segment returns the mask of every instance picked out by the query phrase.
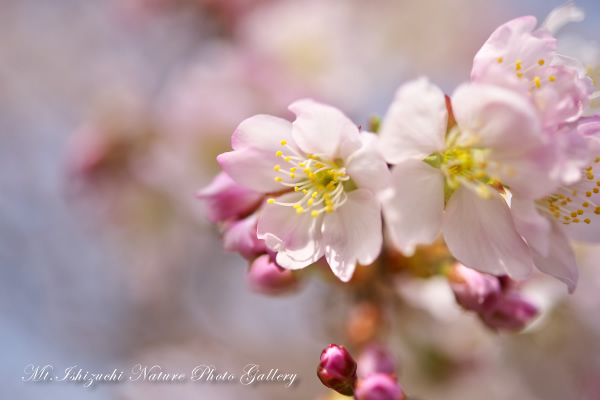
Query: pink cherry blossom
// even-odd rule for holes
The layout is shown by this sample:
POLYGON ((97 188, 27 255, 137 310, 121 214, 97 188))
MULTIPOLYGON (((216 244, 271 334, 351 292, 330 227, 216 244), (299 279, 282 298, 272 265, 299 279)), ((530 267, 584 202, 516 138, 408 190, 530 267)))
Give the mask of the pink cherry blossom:
POLYGON ((537 21, 535 17, 527 16, 514 19, 496 29, 475 56, 472 71, 473 82, 487 82, 519 90, 529 96, 541 113, 544 126, 553 128, 562 123, 575 121, 587 107, 592 90, 592 82, 585 74, 585 69, 579 61, 556 53, 557 42, 548 29, 544 28, 536 29, 537 21), (512 80, 505 79, 501 83, 497 78, 499 67, 518 79, 520 85, 516 85, 512 80))
POLYGON ((383 122, 380 133, 382 153, 388 163, 394 164, 392 171, 394 194, 383 201, 384 214, 392 241, 404 253, 411 254, 417 244, 430 244, 442 232, 449 249, 458 260, 468 267, 497 275, 508 274, 516 279, 526 277, 531 271, 533 263, 529 248, 515 228, 507 202, 501 196, 504 184, 527 198, 533 199, 543 195, 557 185, 548 173, 549 159, 539 154, 549 140, 541 127, 538 114, 531 103, 511 90, 484 84, 470 84, 459 87, 452 96, 452 107, 457 125, 447 127, 448 113, 443 92, 422 77, 401 87, 383 122))
POLYGON ((299 100, 288 108, 298 116, 294 122, 267 115, 257 115, 242 122, 232 136, 233 151, 221 154, 217 159, 223 170, 239 184, 255 191, 269 194, 270 198, 260 212, 258 223, 258 237, 265 240, 267 247, 277 253, 276 260, 280 266, 290 269, 304 268, 324 256, 335 274, 344 282, 350 279, 357 263, 365 265, 373 262, 379 254, 382 243, 380 204, 376 195, 386 189, 389 176, 388 168, 377 150, 375 134, 361 132, 339 109, 309 100, 299 100))

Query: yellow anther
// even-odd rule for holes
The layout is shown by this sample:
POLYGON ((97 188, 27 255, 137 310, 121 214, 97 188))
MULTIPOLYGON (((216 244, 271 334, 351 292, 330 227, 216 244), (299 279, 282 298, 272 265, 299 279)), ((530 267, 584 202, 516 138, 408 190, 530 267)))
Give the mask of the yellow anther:
POLYGON ((277 151, 276 153, 276 157, 281 157, 283 153, 281 151, 277 151))
POLYGON ((280 177, 275 177, 274 180, 278 182, 281 182, 282 180, 282 178, 280 177))
POLYGON ((534 82, 537 88, 540 88, 541 87, 540 78, 536 76, 534 79, 534 82))
POLYGON ((329 193, 327 193, 323 195, 323 198, 326 200, 330 200, 331 197, 329 193))
POLYGON ((600 191, 596 186, 592 191, 596 194, 598 194, 600 191))
POLYGON ((577 212, 571 212, 570 216, 571 214, 571 218, 572 216, 573 218, 577 217, 578 213, 577 215, 577 212))
POLYGON ((557 197, 560 199, 564 199, 566 197, 564 195, 560 194, 559 193, 557 197))
POLYGON ((312 195, 313 198, 317 197, 318 193, 319 192, 313 192, 312 195))
POLYGON ((304 189, 301 191, 305 194, 306 194, 309 192, 305 189, 304 189))
POLYGON ((596 207, 594 211, 595 214, 600 215, 600 207, 596 207))
POLYGON ((597 181, 596 184, 598 186, 600 186, 600 181, 597 181))
POLYGON ((596 163, 600 162, 600 157, 596 157, 594 160, 595 164, 596 163))
POLYGON ((565 199, 568 201, 566 202, 572 202, 572 199, 570 198, 565 199))
POLYGON ((318 211, 314 210, 311 212, 311 215, 314 217, 318 217, 319 213, 318 211))
POLYGON ((559 212, 555 212, 554 215, 557 219, 558 218, 560 217, 560 213, 559 212))
POLYGON ((308 175, 308 174, 312 173, 311 172, 310 168, 305 168, 303 171, 304 173, 308 175))
POLYGON ((267 203, 271 204, 275 202, 275 199, 271 198, 267 200, 267 203))
POLYGON ((290 168, 291 173, 292 172, 295 172, 297 168, 295 167, 294 167, 290 168))
POLYGON ((556 81, 556 77, 554 75, 550 75, 549 77, 549 81, 551 82, 555 82, 556 81))
POLYGON ((584 202, 582 205, 582 206, 587 208, 588 206, 589 208, 589 203, 588 202, 584 202))
POLYGON ((302 207, 298 204, 294 204, 293 207, 293 208, 298 209, 300 207, 302 207))
POLYGON ((318 162, 314 164, 316 165, 315 166, 318 168, 323 168, 325 165, 319 162, 318 162))
POLYGON ((566 200, 565 200, 560 203, 560 204, 564 206, 566 206, 568 204, 566 200))
POLYGON ((591 197, 592 195, 592 193, 588 191, 587 193, 586 191, 586 197, 591 197))
POLYGON ((545 61, 543 59, 539 59, 541 60, 538 60, 538 64, 541 66, 544 65, 545 61))
POLYGON ((587 224, 590 224, 591 222, 592 221, 588 218, 587 218, 583 221, 587 224))
POLYGON ((283 140, 279 143, 283 146, 285 146, 287 143, 287 141, 283 140))
POLYGON ((585 212, 583 210, 579 209, 578 208, 577 213, 579 215, 581 215, 585 212))
POLYGON ((521 78, 525 75, 523 73, 517 73, 518 78, 521 78))
POLYGON ((279 171, 281 167, 279 166, 281 165, 276 165, 273 167, 274 171, 279 171))
POLYGON ((312 198, 310 198, 307 203, 309 205, 307 206, 312 206, 314 202, 314 199, 312 198))
POLYGON ((295 178, 295 174, 294 173, 290 173, 290 178, 293 179, 295 178))
POLYGON ((521 60, 518 60, 516 63, 516 70, 518 71, 522 69, 521 62, 521 60))
POLYGON ((325 211, 329 213, 332 213, 334 210, 332 206, 330 205, 329 205, 325 207, 325 211))
POLYGON ((567 216, 564 216, 564 219, 568 221, 571 220, 571 217, 567 216))
POLYGON ((500 56, 497 60, 498 63, 502 63, 503 62, 503 58, 501 57, 500 56))
POLYGON ((297 213, 299 214, 304 212, 304 209, 301 207, 297 207, 296 210, 297 213))
POLYGON ((311 154, 307 154, 307 158, 309 159, 313 159, 314 156, 311 154))
POLYGON ((577 223, 581 222, 580 221, 578 218, 574 218, 572 222, 577 223))
POLYGON ((301 167, 305 167, 306 165, 306 163, 304 162, 302 162, 298 164, 300 168, 301 167))
POLYGON ((292 159, 291 158, 290 156, 286 156, 285 158, 284 156, 284 161, 287 162, 288 162, 292 159))
POLYGON ((295 192, 298 192, 299 191, 299 187, 297 186, 294 187, 295 192))
POLYGON ((587 174, 587 179, 589 180, 593 180, 595 178, 593 174, 587 174))

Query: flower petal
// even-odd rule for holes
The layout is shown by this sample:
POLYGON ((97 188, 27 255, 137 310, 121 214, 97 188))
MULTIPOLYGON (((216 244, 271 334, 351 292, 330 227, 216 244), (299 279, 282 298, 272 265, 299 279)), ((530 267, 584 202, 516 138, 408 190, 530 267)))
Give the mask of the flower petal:
POLYGON ((292 133, 293 137, 300 149, 307 153, 319 154, 323 154, 333 159, 338 158, 341 145, 346 140, 357 139, 359 131, 357 126, 337 108, 327 105, 319 103, 309 99, 303 99, 295 102, 289 106, 289 110, 293 112, 297 117, 293 124, 292 133))
POLYGON ((379 202, 373 193, 364 189, 359 189, 349 193, 346 203, 334 212, 326 214, 323 220, 322 230, 326 259, 335 275, 341 280, 345 282, 350 280, 354 271, 356 263, 367 265, 372 263, 380 253, 382 241, 381 211, 379 202))
POLYGON ((531 15, 511 20, 496 29, 475 56, 471 76, 474 81, 478 81, 488 67, 495 63, 499 63, 512 71, 516 72, 517 62, 523 71, 537 67, 539 59, 549 63, 553 59, 557 45, 556 40, 548 30, 542 29, 534 30, 537 24, 537 19, 531 15))
POLYGON ((507 89, 487 84, 463 84, 457 88, 452 97, 453 112, 458 125, 462 131, 461 140, 469 142, 476 141, 475 146, 492 149, 494 153, 523 154, 538 148, 546 141, 546 137, 541 127, 537 111, 533 105, 527 98, 507 89))
MULTIPOLYGON (((298 214, 293 207, 274 204, 266 204, 259 218, 257 231, 259 239, 264 239, 267 247, 278 253, 276 261, 281 267, 289 269, 298 269, 303 268, 313 263, 323 256, 323 248, 321 244, 321 227, 322 217, 314 218, 307 212, 298 214)), ((277 198, 277 201, 285 203, 295 203, 303 197, 302 193, 293 192, 285 194, 277 198)))
POLYGON ((231 219, 236 219, 246 215, 257 207, 263 199, 264 195, 241 186, 228 176, 225 172, 220 172, 213 180, 210 185, 204 188, 197 193, 197 197, 205 200, 206 204, 206 214, 208 219, 214 223, 231 219))
POLYGON ((223 246, 226 251, 238 252, 246 258, 250 259, 260 254, 264 253, 266 249, 264 241, 257 238, 257 228, 258 214, 255 213, 228 226, 223 234, 223 246))
POLYGON ((551 227, 549 252, 546 257, 535 254, 533 258, 536 266, 540 271, 554 276, 565 283, 568 287, 569 293, 573 293, 578 280, 578 266, 572 249, 566 236, 557 223, 553 222, 551 227))
POLYGON ((542 24, 542 28, 549 30, 552 34, 556 34, 563 26, 571 22, 580 22, 585 18, 585 14, 582 9, 576 7, 573 1, 552 10, 542 24))
MULTIPOLYGON (((360 146, 357 150, 348 155, 345 161, 346 169, 347 173, 359 188, 363 188, 368 189, 375 193, 381 192, 389 188, 390 182, 390 174, 389 169, 379 152, 378 147, 378 138, 374 133, 363 132, 359 134, 360 146)), ((356 146, 348 141, 342 145, 342 153, 345 152, 346 147, 354 147, 356 146)))
POLYGON ((402 85, 397 91, 393 102, 386 114, 379 133, 381 152, 388 163, 396 164, 411 158, 418 158, 422 159, 433 153, 442 151, 444 147, 444 140, 447 127, 448 115, 444 94, 438 87, 432 84, 425 78, 421 78, 402 85))
POLYGON ((386 226, 390 233, 390 237, 394 245, 407 256, 412 255, 417 244, 430 244, 436 239, 441 230, 443 217, 444 199, 444 176, 440 171, 419 160, 407 160, 394 166, 391 173, 394 192, 393 196, 383 200, 383 208, 386 226))
POLYGON ((497 275, 506 274, 516 279, 526 278, 531 272, 533 264, 529 248, 516 230, 507 204, 498 194, 489 199, 483 199, 474 192, 461 185, 454 193, 447 204, 443 229, 444 237, 447 245, 452 254, 464 265, 477 270, 497 275))
POLYGON ((551 224, 549 220, 538 212, 534 201, 514 196, 511 199, 511 211, 517 231, 527 242, 534 251, 542 256, 547 256, 549 249, 549 236, 551 229, 551 224))
POLYGON ((237 128, 232 137, 232 145, 234 151, 221 154, 216 158, 224 171, 239 184, 253 190, 264 193, 280 191, 284 186, 274 180, 275 176, 273 167, 282 161, 276 155, 277 151, 285 150, 281 145, 282 140, 287 141, 291 146, 295 147, 291 134, 291 123, 285 119, 264 115, 257 115, 243 121, 237 128))

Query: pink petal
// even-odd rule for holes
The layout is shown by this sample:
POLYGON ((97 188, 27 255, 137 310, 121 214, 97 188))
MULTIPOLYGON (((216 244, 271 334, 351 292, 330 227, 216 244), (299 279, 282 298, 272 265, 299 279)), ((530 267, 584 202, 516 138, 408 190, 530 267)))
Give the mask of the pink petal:
POLYGON ((358 127, 339 110, 336 108, 307 99, 294 102, 289 108, 297 117, 293 124, 292 135, 298 146, 306 153, 320 154, 325 155, 332 159, 338 158, 341 144, 346 140, 358 139, 358 127))
POLYGON ((407 160, 393 167, 391 175, 394 192, 393 196, 383 200, 383 208, 386 226, 390 233, 391 240, 396 247, 406 255, 412 255, 417 244, 431 244, 439 235, 442 226, 444 202, 444 176, 440 171, 419 160, 407 160))
MULTIPOLYGON (((346 167, 347 173, 359 188, 369 189, 374 193, 381 192, 390 187, 390 174, 389 169, 378 150, 378 139, 376 135, 366 132, 362 132, 359 136, 360 147, 346 158, 346 167)), ((342 153, 347 146, 346 143, 342 147, 342 153)), ((353 143, 350 147, 354 147, 353 143)))
POLYGON ((346 203, 334 212, 326 214, 323 220, 322 230, 326 259, 335 275, 344 282, 350 281, 357 263, 364 265, 372 264, 380 252, 382 244, 381 210, 379 202, 372 192, 364 189, 359 189, 349 193, 346 203))
POLYGON ((578 266, 572 249, 567 238, 561 229, 558 223, 553 222, 550 234, 550 243, 548 256, 544 257, 540 255, 534 254, 534 261, 537 268, 543 272, 554 276, 565 283, 568 287, 569 293, 573 293, 578 280, 578 266))
MULTIPOLYGON (((266 204, 259 218, 258 225, 258 237, 265 240, 267 247, 278 253, 276 259, 277 263, 283 268, 292 269, 303 268, 313 263, 323 256, 323 247, 321 243, 321 224, 322 218, 313 218, 309 212, 298 214, 293 207, 272 204, 266 204)), ((278 197, 277 201, 285 203, 295 203, 303 197, 302 193, 291 192, 278 197)))
POLYGON ((418 158, 423 159, 433 153, 443 151, 445 135, 447 127, 448 115, 444 94, 437 86, 433 85, 424 77, 405 84, 398 89, 393 102, 386 114, 379 133, 381 152, 388 163, 396 164, 411 158, 418 158))
POLYGON ((516 71, 516 62, 521 60, 522 70, 528 70, 537 66, 540 59, 548 63, 552 61, 557 47, 556 40, 552 36, 550 32, 544 29, 534 31, 537 24, 536 18, 532 16, 526 16, 511 20, 497 28, 475 56, 471 76, 474 81, 478 81, 488 67, 502 59, 501 65, 512 71, 516 71))
POLYGON ((529 248, 516 230, 507 204, 500 196, 496 195, 489 199, 483 199, 474 192, 462 186, 454 192, 447 204, 443 229, 444 237, 449 250, 461 263, 470 268, 496 275, 507 274, 515 279, 521 279, 527 277, 531 272, 533 264, 529 248))
POLYGON ((226 251, 238 252, 244 257, 250 259, 265 252, 266 248, 264 240, 258 239, 257 234, 257 228, 258 214, 255 213, 241 220, 234 223, 227 227, 223 235, 223 246, 226 251))
POLYGON ((462 131, 461 140, 469 142, 475 141, 475 146, 490 149, 496 153, 523 154, 538 148, 546 142, 546 137, 541 128, 537 111, 527 98, 507 89, 487 84, 463 84, 457 88, 452 97, 453 112, 458 125, 462 131))
POLYGON ((287 141, 291 146, 295 147, 291 134, 291 123, 283 119, 265 115, 257 115, 243 121, 237 128, 232 137, 232 145, 234 151, 221 154, 216 158, 222 169, 238 183, 252 190, 265 193, 281 191, 284 187, 273 179, 277 176, 273 170, 274 166, 281 163, 281 158, 275 156, 278 150, 285 151, 281 144, 282 139, 287 141))
POLYGON ((517 231, 527 242, 530 247, 539 255, 546 256, 549 250, 549 236, 551 229, 551 224, 547 217, 541 215, 538 211, 534 201, 513 196, 511 199, 511 211, 517 231))
POLYGON ((209 220, 214 223, 231 219, 236 219, 246 215, 257 207, 263 199, 264 195, 246 188, 238 184, 225 173, 221 171, 213 180, 210 185, 206 187, 197 193, 197 197, 205 200, 207 209, 206 213, 209 220))

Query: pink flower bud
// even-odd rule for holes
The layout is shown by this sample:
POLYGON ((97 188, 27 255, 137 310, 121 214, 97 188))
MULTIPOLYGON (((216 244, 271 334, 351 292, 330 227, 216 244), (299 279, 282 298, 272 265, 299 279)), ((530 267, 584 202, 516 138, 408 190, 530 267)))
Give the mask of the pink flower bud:
POLYGON ((393 375, 382 373, 375 373, 359 380, 356 386, 354 395, 356 400, 405 400, 406 396, 402 388, 398 383, 393 375))
POLYGON ((256 291, 265 294, 278 294, 296 288, 298 282, 291 270, 283 269, 273 262, 268 254, 263 254, 253 261, 247 276, 248 282, 251 288, 256 291))
POLYGON ((379 373, 396 374, 396 364, 393 356, 388 351, 378 344, 371 344, 362 352, 358 360, 358 365, 357 372, 359 377, 363 378, 375 373, 379 373))
POLYGON ((239 252, 244 258, 251 259, 266 252, 266 246, 264 240, 257 238, 257 228, 258 214, 253 214, 245 218, 231 223, 226 226, 223 233, 223 246, 226 251, 239 252))
POLYGON ((354 391, 354 387, 357 378, 356 373, 357 365, 355 361, 344 346, 339 346, 332 344, 322 351, 320 359, 320 363, 317 370, 317 374, 322 383, 326 386, 344 395, 351 396, 354 391))
POLYGON ((501 299, 494 310, 488 313, 484 313, 480 314, 481 319, 486 325, 495 330, 506 330, 517 331, 522 329, 537 315, 538 311, 536 307, 528 301, 523 298, 518 294, 513 292, 505 295, 501 299))
POLYGON ((494 309, 502 295, 500 282, 497 277, 490 275, 481 273, 472 269, 468 268, 461 264, 457 263, 453 268, 448 278, 457 301, 462 307, 468 310, 485 313, 494 309))
POLYGON ((197 193, 197 197, 205 200, 207 208, 207 217, 212 223, 220 222, 232 219, 238 219, 248 214, 258 207, 263 198, 262 194, 254 191, 238 184, 224 172, 220 172, 213 180, 210 185, 201 190, 197 193))

